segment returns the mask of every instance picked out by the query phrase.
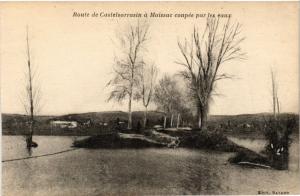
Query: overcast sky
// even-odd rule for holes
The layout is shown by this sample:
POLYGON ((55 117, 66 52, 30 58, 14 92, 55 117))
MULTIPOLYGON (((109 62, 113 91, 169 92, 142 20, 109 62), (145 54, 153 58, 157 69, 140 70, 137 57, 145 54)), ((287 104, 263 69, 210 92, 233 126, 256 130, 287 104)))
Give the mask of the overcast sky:
MULTIPOLYGON (((136 19, 120 18, 72 18, 73 12, 119 12, 132 13, 136 12, 193 13, 221 13, 232 14, 232 20, 242 23, 242 34, 247 38, 241 46, 243 51, 247 53, 247 59, 242 61, 234 61, 223 65, 222 71, 236 76, 237 79, 218 82, 217 89, 222 96, 214 97, 210 110, 210 114, 233 114, 271 112, 272 106, 270 68, 275 70, 279 87, 278 93, 282 112, 298 112, 298 62, 299 48, 298 43, 299 27, 297 3, 210 3, 161 3, 157 2, 149 3, 118 3, 34 3, 13 4, 1 3, 1 21, 0 25, 1 37, 0 45, 1 53, 1 110, 5 113, 25 113, 20 100, 24 85, 24 71, 26 71, 26 24, 29 28, 29 35, 33 66, 38 68, 40 85, 43 93, 42 99, 43 107, 40 114, 58 114, 118 110, 127 111, 127 101, 123 105, 113 102, 105 102, 110 91, 105 86, 112 77, 112 68, 114 56, 118 51, 114 42, 117 32, 121 33, 127 24, 136 22, 136 19)), ((172 19, 149 18, 151 39, 147 44, 147 56, 155 62, 161 73, 168 73, 173 74, 184 68, 174 62, 181 58, 177 45, 177 40, 181 40, 190 35, 194 25, 202 29, 206 18, 194 19, 170 18, 172 19)), ((133 110, 141 110, 142 106, 134 101, 133 110)))

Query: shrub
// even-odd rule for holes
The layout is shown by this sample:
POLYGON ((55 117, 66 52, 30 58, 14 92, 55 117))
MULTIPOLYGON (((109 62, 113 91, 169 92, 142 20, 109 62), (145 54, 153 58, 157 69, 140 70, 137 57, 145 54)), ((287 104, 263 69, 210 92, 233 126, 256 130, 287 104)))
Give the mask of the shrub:
POLYGON ((292 141, 291 140, 290 136, 295 125, 295 120, 291 118, 286 118, 288 119, 270 119, 265 125, 264 133, 267 140, 268 141, 266 146, 265 149, 266 154, 267 154, 271 164, 271 166, 277 169, 288 169, 288 164, 289 146, 292 141))

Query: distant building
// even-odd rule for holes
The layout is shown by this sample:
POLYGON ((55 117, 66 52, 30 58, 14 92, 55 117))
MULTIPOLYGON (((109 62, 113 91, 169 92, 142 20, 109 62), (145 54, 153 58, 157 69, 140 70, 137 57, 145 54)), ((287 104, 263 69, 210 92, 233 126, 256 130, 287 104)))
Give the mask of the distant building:
POLYGON ((70 128, 70 129, 78 127, 78 122, 74 121, 64 121, 58 120, 54 120, 50 122, 51 125, 55 127, 66 128, 70 128))

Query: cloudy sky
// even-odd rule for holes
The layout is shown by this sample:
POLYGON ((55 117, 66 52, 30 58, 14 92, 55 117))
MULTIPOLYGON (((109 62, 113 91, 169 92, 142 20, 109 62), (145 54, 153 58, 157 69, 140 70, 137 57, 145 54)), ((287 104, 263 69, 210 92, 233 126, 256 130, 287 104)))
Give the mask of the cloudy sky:
MULTIPOLYGON (((279 87, 278 91, 282 112, 298 112, 298 65, 299 45, 298 12, 297 3, 179 3, 172 2, 166 3, 155 2, 149 3, 114 3, 0 3, 0 27, 1 93, 1 111, 7 113, 25 113, 20 100, 25 87, 24 74, 26 70, 26 24, 29 28, 30 49, 32 56, 32 64, 37 68, 42 94, 43 107, 40 114, 60 114, 97 111, 122 110, 127 111, 127 102, 121 105, 113 102, 106 103, 109 91, 105 86, 112 77, 112 66, 114 62, 114 55, 118 53, 115 41, 117 34, 122 32, 129 23, 135 23, 137 19, 121 18, 104 18, 96 17, 76 18, 72 17, 74 12, 89 13, 97 12, 142 13, 149 12, 174 13, 219 13, 232 14, 232 19, 242 24, 242 34, 247 38, 241 46, 243 51, 247 53, 247 59, 242 61, 235 61, 224 64, 221 71, 235 75, 237 79, 218 82, 217 89, 222 96, 215 97, 210 110, 210 114, 233 114, 267 112, 271 112, 272 108, 270 71, 271 66, 275 70, 279 87)), ((147 44, 147 56, 154 61, 159 68, 161 74, 166 73, 173 74, 184 68, 174 62, 181 58, 176 42, 191 34, 194 25, 202 29, 206 18, 192 18, 188 19, 178 18, 149 18, 151 38, 147 44)), ((133 110, 139 110, 143 109, 139 103, 133 102, 133 110)))

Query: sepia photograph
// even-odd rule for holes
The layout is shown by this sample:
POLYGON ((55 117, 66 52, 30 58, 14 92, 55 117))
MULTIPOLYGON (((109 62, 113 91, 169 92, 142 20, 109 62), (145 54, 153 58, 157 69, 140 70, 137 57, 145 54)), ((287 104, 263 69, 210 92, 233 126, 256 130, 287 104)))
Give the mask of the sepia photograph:
POLYGON ((0 2, 0 6, 1 140, 1 196, 56 196, 141 195, 300 195, 299 146, 299 2, 158 2, 0 2))

